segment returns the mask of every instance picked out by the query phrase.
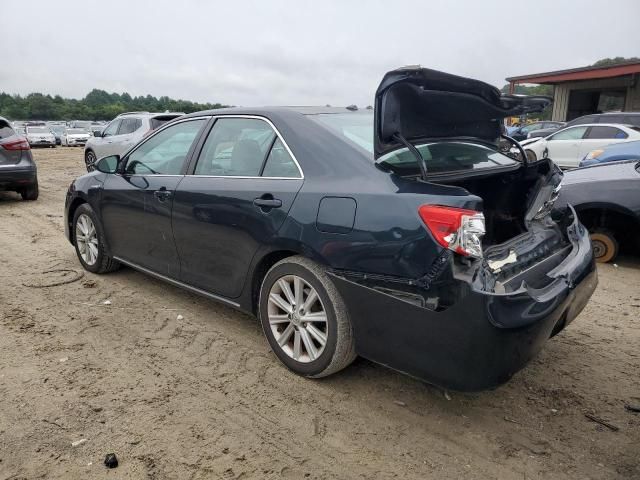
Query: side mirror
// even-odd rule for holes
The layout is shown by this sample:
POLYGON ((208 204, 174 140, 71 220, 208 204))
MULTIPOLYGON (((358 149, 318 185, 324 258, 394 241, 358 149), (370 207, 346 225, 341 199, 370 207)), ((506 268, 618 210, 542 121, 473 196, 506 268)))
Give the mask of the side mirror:
POLYGON ((93 134, 94 137, 101 137, 103 136, 102 131, 94 131, 93 134))
POLYGON ((104 157, 97 161, 95 165, 96 170, 103 173, 113 174, 117 172, 120 161, 120 155, 112 155, 110 156, 104 157))

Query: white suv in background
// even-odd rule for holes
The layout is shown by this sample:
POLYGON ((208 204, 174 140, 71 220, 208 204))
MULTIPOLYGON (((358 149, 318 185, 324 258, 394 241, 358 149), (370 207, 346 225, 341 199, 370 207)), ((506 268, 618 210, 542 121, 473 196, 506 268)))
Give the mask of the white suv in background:
POLYGON ((88 171, 93 171, 95 162, 100 158, 111 155, 122 155, 147 134, 167 122, 185 114, 180 112, 151 113, 147 112, 128 112, 120 115, 113 120, 101 131, 94 132, 94 136, 87 141, 84 151, 86 165, 88 171))

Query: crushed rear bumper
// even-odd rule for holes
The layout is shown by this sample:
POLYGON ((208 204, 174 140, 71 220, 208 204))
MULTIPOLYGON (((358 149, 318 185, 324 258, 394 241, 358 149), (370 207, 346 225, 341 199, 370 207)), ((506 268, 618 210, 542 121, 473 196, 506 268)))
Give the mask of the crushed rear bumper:
POLYGON ((447 308, 440 311, 423 307, 336 274, 332 278, 347 304, 354 332, 357 351, 359 355, 439 386, 457 391, 477 391, 495 387, 507 381, 537 354, 549 338, 559 332, 581 312, 597 286, 597 273, 587 230, 575 220, 568 231, 572 246, 566 258, 548 274, 554 279, 544 288, 523 288, 511 293, 496 294, 482 291, 467 283, 462 283, 457 301, 447 308))

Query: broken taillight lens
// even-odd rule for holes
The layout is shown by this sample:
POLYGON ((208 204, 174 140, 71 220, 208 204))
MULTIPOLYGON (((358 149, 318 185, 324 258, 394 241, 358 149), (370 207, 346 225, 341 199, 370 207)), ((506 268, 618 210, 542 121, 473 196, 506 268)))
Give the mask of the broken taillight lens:
POLYGON ((478 258, 482 258, 482 238, 485 233, 485 222, 484 215, 479 211, 433 205, 421 205, 418 210, 421 218, 439 244, 461 255, 478 258))

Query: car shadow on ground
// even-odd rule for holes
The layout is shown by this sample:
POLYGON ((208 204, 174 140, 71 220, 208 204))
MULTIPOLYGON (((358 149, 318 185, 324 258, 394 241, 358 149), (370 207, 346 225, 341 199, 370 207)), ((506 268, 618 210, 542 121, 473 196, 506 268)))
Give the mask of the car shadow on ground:
POLYGON ((7 204, 18 203, 23 201, 20 195, 21 194, 15 193, 17 192, 0 191, 0 205, 3 204, 7 204))
MULTIPOLYGON (((542 388, 551 383, 563 383, 564 372, 583 372, 585 363, 597 364, 599 357, 597 353, 586 348, 571 338, 579 328, 585 314, 583 312, 569 327, 547 343, 539 354, 521 371, 514 374, 510 381, 494 389, 477 392, 453 392, 412 377, 360 357, 344 370, 326 378, 306 381, 313 382, 313 387, 358 396, 362 394, 361 401, 366 403, 368 392, 376 391, 376 395, 391 404, 406 406, 413 402, 414 407, 429 405, 433 408, 440 404, 442 411, 461 415, 461 408, 474 406, 480 408, 489 404, 502 404, 510 397, 530 394, 531 389, 542 388)), ((267 352, 273 367, 281 368, 284 375, 296 376, 287 370, 270 350, 258 320, 253 316, 191 293, 128 268, 110 275, 127 277, 130 282, 150 288, 157 294, 174 297, 176 304, 193 304, 196 308, 198 322, 216 322, 216 328, 225 329, 227 325, 250 343, 258 340, 267 352), (207 318, 200 312, 213 308, 216 313, 207 318)), ((630 257, 623 260, 623 265, 640 266, 640 260, 630 257)), ((591 377, 589 383, 598 383, 599 379, 591 377)), ((584 390, 588 392, 588 387, 584 384, 584 390)), ((597 376, 599 372, 589 372, 597 376)))

